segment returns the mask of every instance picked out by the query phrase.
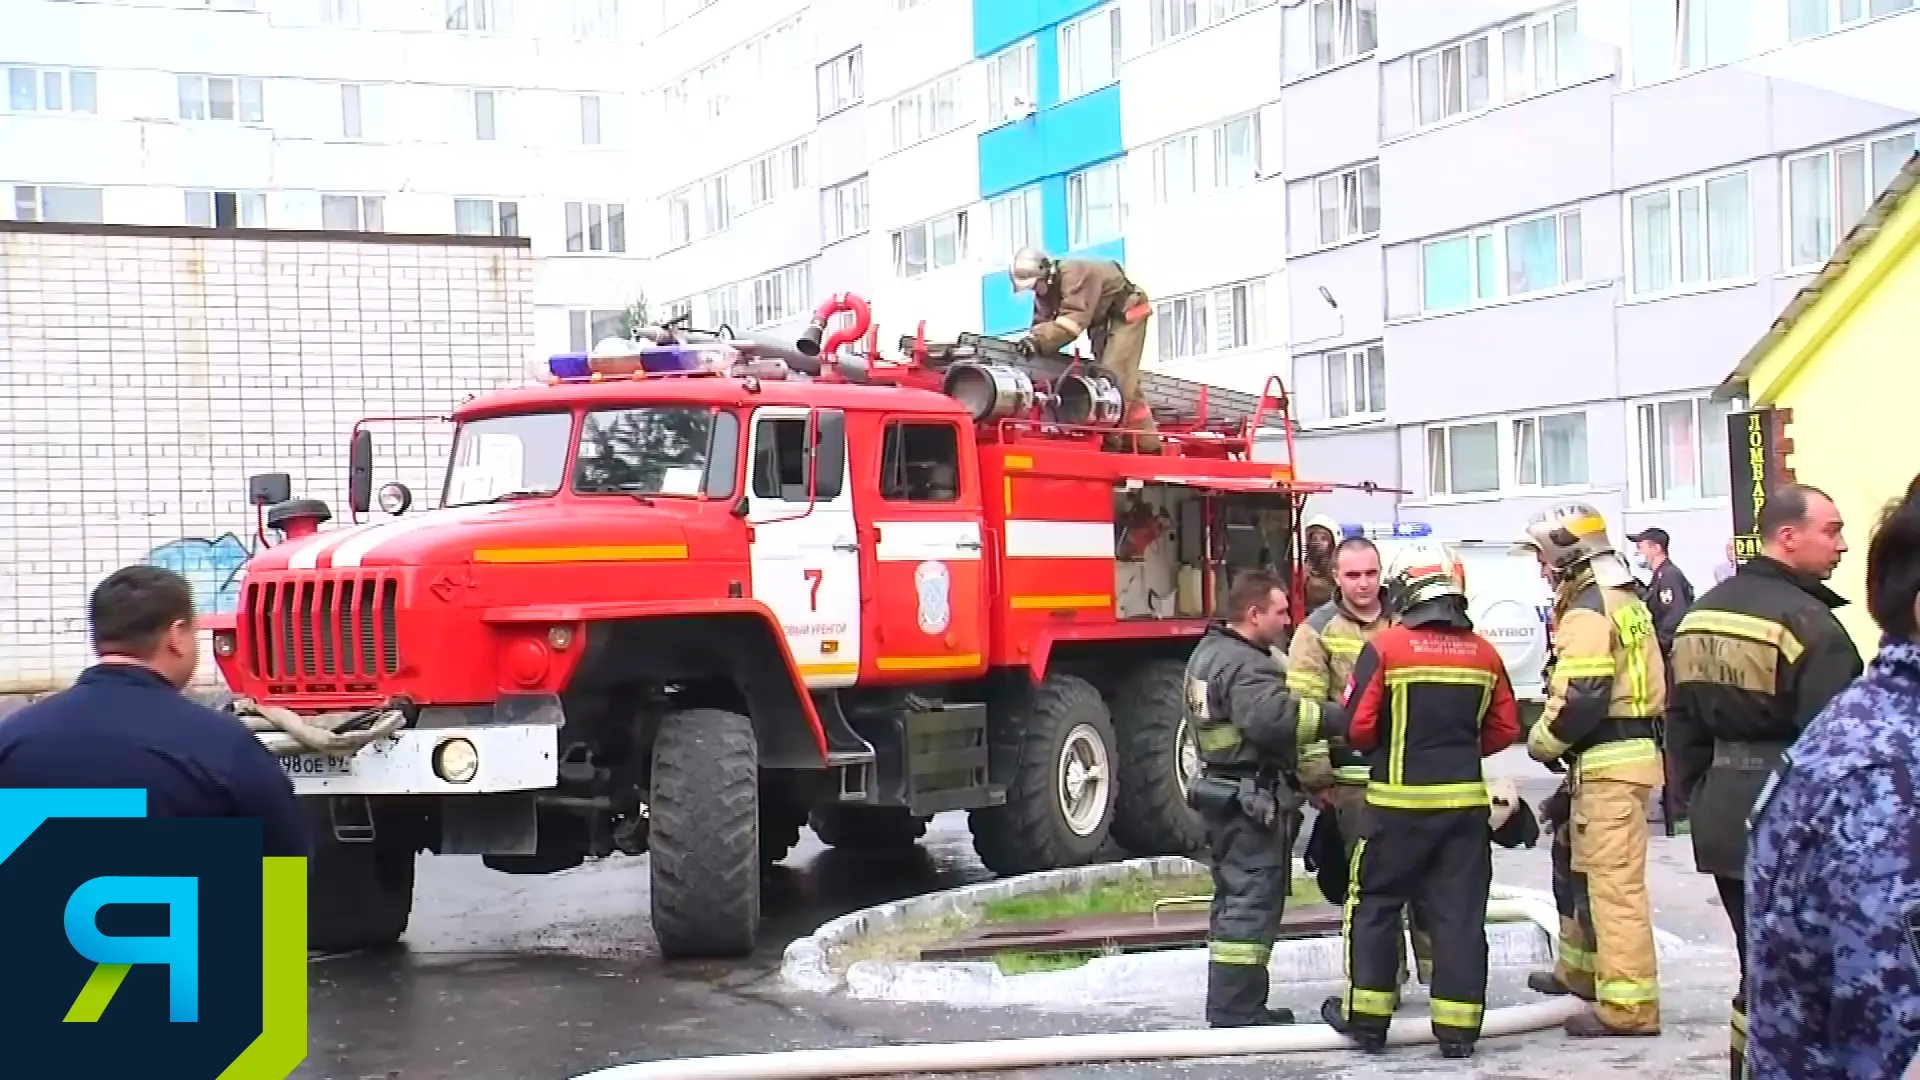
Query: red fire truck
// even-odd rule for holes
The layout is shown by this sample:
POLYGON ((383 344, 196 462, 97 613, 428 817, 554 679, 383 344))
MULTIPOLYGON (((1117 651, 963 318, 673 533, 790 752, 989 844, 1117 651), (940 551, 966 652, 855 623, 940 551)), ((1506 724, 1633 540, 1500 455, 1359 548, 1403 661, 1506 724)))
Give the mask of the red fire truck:
MULTIPOLYGON (((827 301, 797 344, 649 327, 622 357, 556 357, 546 383, 482 394, 455 409, 453 451, 437 510, 404 514, 412 493, 383 486, 384 521, 320 530, 330 511, 316 500, 284 501, 268 516, 286 535, 246 564, 239 612, 214 628, 214 656, 236 696, 306 715, 401 710, 405 726, 351 753, 283 756, 316 821, 308 933, 317 949, 369 947, 397 941, 409 921, 415 853, 479 854, 497 871, 548 874, 608 854, 651 852, 651 919, 664 955, 739 956, 756 943, 762 867, 782 859, 807 824, 831 846, 874 847, 916 843, 933 813, 966 809, 979 858, 1003 875, 1085 863, 1110 839, 1142 855, 1194 851, 1202 831, 1183 794, 1199 760, 1183 712, 1183 660, 1238 569, 1293 565, 1301 499, 1325 488, 1294 477, 1284 391, 1274 379, 1254 415, 1210 423, 1205 414, 1161 418, 1157 454, 1114 444, 1120 394, 1098 367, 1024 356, 1000 338, 903 339, 901 360, 881 361, 865 303, 845 294, 827 301), (1276 435, 1288 461, 1253 460, 1259 429, 1276 435)), ((351 444, 350 495, 356 522, 373 501, 371 435, 360 430, 351 444)))

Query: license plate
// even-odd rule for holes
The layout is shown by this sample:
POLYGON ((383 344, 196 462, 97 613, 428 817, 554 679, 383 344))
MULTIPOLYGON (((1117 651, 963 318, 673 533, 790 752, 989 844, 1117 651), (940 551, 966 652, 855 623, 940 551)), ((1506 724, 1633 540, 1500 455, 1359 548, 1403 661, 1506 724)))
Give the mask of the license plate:
POLYGON ((336 777, 351 775, 351 758, 339 755, 309 754, 281 758, 282 769, 291 777, 336 777))

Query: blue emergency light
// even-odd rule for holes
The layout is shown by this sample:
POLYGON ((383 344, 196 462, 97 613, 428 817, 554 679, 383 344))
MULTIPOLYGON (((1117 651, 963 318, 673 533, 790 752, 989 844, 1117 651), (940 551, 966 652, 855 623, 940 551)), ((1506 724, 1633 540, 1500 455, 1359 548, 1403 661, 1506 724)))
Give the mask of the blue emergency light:
POLYGON ((1360 524, 1345 524, 1341 526, 1343 537, 1349 539, 1365 537, 1372 539, 1388 538, 1401 539, 1411 539, 1432 536, 1432 526, 1425 522, 1396 522, 1366 525, 1360 524))
MULTIPOLYGON (((701 370, 708 367, 715 351, 712 346, 656 345, 639 345, 636 355, 642 370, 650 375, 701 370)), ((594 374, 593 362, 588 353, 569 353, 550 356, 549 372, 557 378, 585 378, 594 374)), ((609 360, 629 360, 636 357, 610 357, 609 360)))

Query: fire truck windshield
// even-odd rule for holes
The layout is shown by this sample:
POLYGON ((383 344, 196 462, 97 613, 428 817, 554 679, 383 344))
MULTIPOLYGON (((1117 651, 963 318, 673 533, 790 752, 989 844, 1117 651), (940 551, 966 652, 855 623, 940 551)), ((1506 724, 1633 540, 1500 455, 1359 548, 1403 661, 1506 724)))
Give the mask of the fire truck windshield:
POLYGON ((562 484, 573 424, 569 412, 550 412, 482 419, 462 424, 457 432, 443 491, 442 506, 451 507, 471 505, 517 495, 550 497, 562 484))
POLYGON ((573 472, 573 488, 577 493, 699 497, 703 492, 710 493, 707 477, 711 446, 722 443, 716 462, 730 487, 738 425, 733 414, 702 406, 623 407, 586 413, 582 424, 573 472))

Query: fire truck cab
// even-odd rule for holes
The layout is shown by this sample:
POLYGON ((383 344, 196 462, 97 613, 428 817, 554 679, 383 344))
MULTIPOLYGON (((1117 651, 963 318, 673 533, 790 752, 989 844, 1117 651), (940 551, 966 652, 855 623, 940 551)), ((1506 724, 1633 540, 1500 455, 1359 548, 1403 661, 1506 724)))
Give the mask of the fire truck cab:
MULTIPOLYGON (((1238 570, 1276 566, 1290 578, 1303 484, 1288 464, 1252 461, 1254 419, 1162 418, 1159 454, 1112 450, 1115 392, 1097 368, 1024 370, 994 338, 945 347, 907 338, 905 359, 886 365, 836 355, 868 330, 865 304, 836 296, 796 347, 717 335, 711 343, 663 333, 622 362, 568 360, 546 384, 489 392, 460 405, 438 508, 293 537, 261 551, 246 565, 239 613, 215 629, 214 654, 235 694, 306 715, 401 708, 406 726, 350 755, 283 758, 316 823, 309 934, 315 948, 341 949, 389 944, 405 932, 416 852, 479 854, 497 871, 548 874, 606 854, 651 852, 652 925, 666 956, 739 956, 756 942, 762 868, 784 857, 807 824, 829 845, 864 848, 914 844, 933 813, 966 809, 981 861, 1003 875, 1087 863, 1111 838, 1137 854, 1189 853, 1203 838, 1184 791, 1199 762, 1183 711, 1183 662, 1238 570), (846 311, 856 324, 819 343, 829 316, 846 311)), ((367 502, 367 441, 356 438, 355 510, 367 502)), ((1264 401, 1284 427, 1283 392, 1264 401)))

